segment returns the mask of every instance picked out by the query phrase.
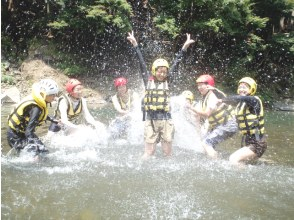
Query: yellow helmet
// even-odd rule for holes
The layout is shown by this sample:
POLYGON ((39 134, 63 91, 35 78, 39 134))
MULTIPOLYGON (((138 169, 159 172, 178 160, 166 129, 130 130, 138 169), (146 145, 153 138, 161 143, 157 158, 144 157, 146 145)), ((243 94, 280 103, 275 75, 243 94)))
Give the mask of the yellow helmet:
POLYGON ((169 65, 167 61, 164 59, 157 59, 153 62, 152 67, 152 75, 156 76, 155 75, 156 69, 159 67, 167 67, 165 68, 169 69, 169 65))
MULTIPOLYGON (((239 82, 239 84, 241 83, 245 83, 249 85, 250 87, 249 93, 250 95, 254 95, 256 92, 257 88, 257 84, 255 80, 250 77, 246 77, 242 78, 239 82)), ((239 95, 239 88, 237 92, 239 95)))
POLYGON ((182 92, 182 94, 185 98, 190 100, 191 103, 194 99, 194 96, 192 92, 188 90, 186 90, 182 92))

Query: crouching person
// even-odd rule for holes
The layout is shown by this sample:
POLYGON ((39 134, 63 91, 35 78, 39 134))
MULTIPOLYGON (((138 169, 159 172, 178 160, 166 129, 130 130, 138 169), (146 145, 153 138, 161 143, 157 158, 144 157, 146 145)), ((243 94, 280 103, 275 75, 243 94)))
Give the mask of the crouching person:
MULTIPOLYGON (((83 96, 83 87, 81 82, 76 79, 71 79, 66 83, 66 88, 67 94, 62 95, 58 99, 58 103, 55 111, 54 118, 61 121, 64 130, 66 135, 72 134, 79 130, 83 124, 88 123, 95 127, 95 129, 101 129, 105 130, 105 125, 98 121, 96 121, 90 113, 88 109, 86 100, 83 96)), ((49 128, 49 132, 58 132, 60 129, 59 125, 53 122, 52 122, 49 128)))
POLYGON ((51 117, 48 116, 48 110, 47 105, 53 101, 57 95, 59 91, 58 87, 55 81, 48 79, 44 79, 39 82, 34 84, 32 88, 32 93, 21 101, 12 111, 8 117, 8 124, 7 139, 10 147, 15 149, 18 153, 23 149, 29 152, 32 152, 37 158, 40 153, 49 153, 45 146, 40 139, 35 133, 36 127, 41 125, 45 120, 51 120, 51 117))
POLYGON ((239 129, 242 135, 242 143, 241 148, 236 151, 231 155, 229 159, 231 163, 236 164, 260 158, 263 155, 267 148, 267 144, 265 140, 264 117, 264 113, 263 106, 262 102, 258 96, 253 96, 256 92, 257 86, 255 80, 249 77, 243 77, 239 82, 238 91, 237 91, 239 95, 227 97, 222 100, 224 102, 233 102, 237 103, 236 113, 236 117, 238 124, 239 129))

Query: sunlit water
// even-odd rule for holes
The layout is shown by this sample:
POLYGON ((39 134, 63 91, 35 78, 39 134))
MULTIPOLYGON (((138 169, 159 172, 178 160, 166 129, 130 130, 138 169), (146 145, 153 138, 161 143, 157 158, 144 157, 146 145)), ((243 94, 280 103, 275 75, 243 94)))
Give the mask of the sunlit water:
MULTIPOLYGON (((266 127, 268 135, 268 149, 259 162, 241 168, 230 165, 227 160, 231 152, 239 148, 240 142, 239 135, 223 143, 217 148, 221 155, 221 160, 211 160, 206 157, 199 145, 199 136, 181 116, 181 108, 174 105, 174 118, 177 131, 173 151, 173 156, 169 158, 164 158, 160 146, 157 146, 156 156, 147 161, 139 159, 143 152, 143 128, 141 120, 142 115, 136 114, 128 137, 118 140, 108 141, 106 132, 85 128, 78 132, 77 136, 66 137, 59 135, 52 139, 43 138, 50 148, 50 154, 38 163, 25 156, 8 158, 4 156, 9 149, 6 140, 6 116, 10 110, 10 106, 2 106, 2 155, 1 160, 2 172, 2 194, 1 219, 293 219, 294 213, 294 177, 293 168, 294 148, 293 144, 294 138, 293 126, 294 120, 294 114, 287 112, 266 112, 266 127)), ((109 105, 101 109, 91 110, 96 118, 100 118, 104 123, 109 123, 114 115, 109 105)), ((43 134, 46 129, 40 130, 43 134)))

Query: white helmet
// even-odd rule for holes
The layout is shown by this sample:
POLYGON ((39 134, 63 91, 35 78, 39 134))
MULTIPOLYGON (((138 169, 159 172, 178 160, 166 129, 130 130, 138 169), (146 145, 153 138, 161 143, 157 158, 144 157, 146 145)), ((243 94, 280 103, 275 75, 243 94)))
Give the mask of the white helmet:
POLYGON ((46 94, 47 95, 57 95, 59 91, 57 83, 54 80, 50 79, 44 79, 39 82, 39 87, 40 91, 44 91, 46 94))

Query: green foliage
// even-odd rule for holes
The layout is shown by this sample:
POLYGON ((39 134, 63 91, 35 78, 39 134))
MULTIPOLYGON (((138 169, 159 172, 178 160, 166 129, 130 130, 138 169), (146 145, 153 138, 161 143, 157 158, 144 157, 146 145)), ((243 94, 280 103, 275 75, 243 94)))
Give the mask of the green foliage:
POLYGON ((259 36, 252 33, 249 33, 248 35, 247 42, 248 50, 250 50, 253 54, 250 55, 254 55, 255 52, 258 51, 260 52, 265 50, 266 49, 268 45, 264 44, 264 40, 260 37, 259 36))
POLYGON ((1 83, 6 83, 10 85, 14 85, 15 84, 14 79, 15 78, 9 75, 1 74, 1 83))
POLYGON ((55 29, 59 30, 69 26, 69 24, 63 20, 58 21, 50 22, 48 24, 49 28, 50 27, 54 29, 55 29))
POLYGON ((100 34, 109 25, 116 27, 120 30, 129 30, 131 25, 130 24, 129 17, 132 16, 132 9, 126 0, 99 0, 95 1, 88 1, 76 2, 76 4, 70 4, 66 1, 59 4, 66 8, 65 13, 60 13, 53 21, 49 23, 49 26, 57 30, 61 29, 76 28, 83 28, 87 26, 91 26, 97 30, 100 34))
MULTIPOLYGON (((67 0, 45 1, 32 1, 20 0, 14 2, 15 7, 13 11, 8 11, 8 1, 1 1, 2 10, 1 31, 1 52, 7 59, 16 61, 42 46, 33 43, 40 38, 47 46, 41 54, 52 56, 57 60, 55 64, 69 75, 83 74, 91 72, 91 68, 95 67, 100 68, 101 64, 113 71, 115 61, 118 66, 127 65, 122 57, 127 59, 130 55, 129 46, 126 42, 125 33, 134 29, 143 40, 149 39, 146 51, 153 51, 154 45, 150 45, 153 39, 159 41, 169 38, 173 46, 167 48, 178 49, 185 33, 189 33, 196 42, 192 47, 187 65, 190 69, 204 70, 223 78, 228 86, 234 79, 248 74, 254 77, 262 84, 270 84, 274 79, 276 83, 274 89, 294 87, 293 71, 294 49, 293 27, 280 28, 281 17, 290 22, 294 5, 294 0, 188 0, 182 1, 160 0, 138 1, 116 0, 95 0, 71 1, 67 0), (58 49, 52 48, 48 42, 57 45, 58 49), (47 39, 48 33, 52 34, 53 38, 47 39), (46 11, 48 5, 50 10, 46 11)), ((145 57, 155 55, 147 53, 145 57)), ((167 51, 171 53, 176 51, 167 51)))
POLYGON ((167 34, 173 39, 175 39, 179 34, 180 29, 177 27, 175 18, 169 17, 158 16, 154 18, 155 25, 163 34, 167 34))
POLYGON ((58 55, 58 60, 60 60, 53 65, 55 66, 63 71, 63 73, 67 75, 68 76, 75 76, 82 75, 88 72, 89 70, 86 65, 85 67, 82 62, 78 63, 76 59, 73 57, 61 52, 59 52, 58 55))
POLYGON ((219 32, 220 28, 224 27, 223 26, 223 22, 222 19, 217 19, 211 18, 213 19, 210 19, 206 22, 202 23, 205 25, 202 27, 206 27, 209 28, 215 32, 219 32))
POLYGON ((66 63, 63 67, 64 69, 64 73, 69 76, 72 76, 83 75, 83 68, 79 67, 81 66, 74 65, 70 65, 70 67, 65 67, 67 66, 66 63))
POLYGON ((293 57, 294 59, 294 32, 286 34, 283 33, 280 33, 273 36, 272 41, 275 44, 273 45, 277 45, 277 50, 279 47, 279 49, 284 51, 288 51, 289 55, 293 57))

